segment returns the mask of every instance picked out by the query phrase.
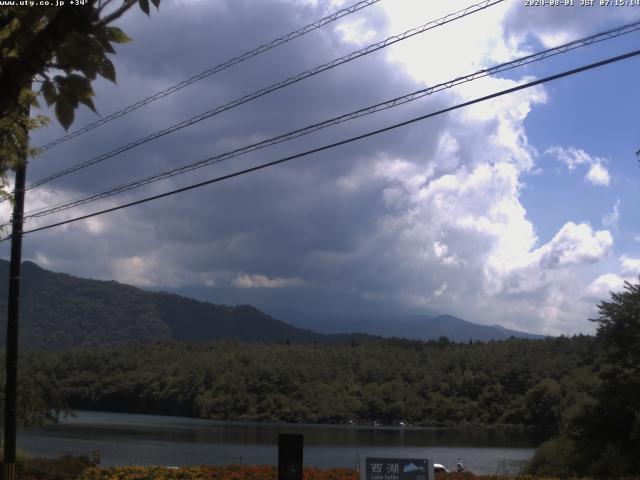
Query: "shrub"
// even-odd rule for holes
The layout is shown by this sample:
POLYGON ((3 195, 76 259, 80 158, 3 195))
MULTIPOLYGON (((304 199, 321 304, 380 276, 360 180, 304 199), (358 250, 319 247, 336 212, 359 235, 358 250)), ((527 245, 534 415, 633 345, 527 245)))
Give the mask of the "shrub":
MULTIPOLYGON (((181 467, 177 468, 159 467, 125 467, 103 468, 96 467, 86 469, 82 474, 79 480, 277 480, 277 467, 267 465, 255 466, 247 466, 231 465, 227 466, 181 467)), ((358 480, 358 475, 355 470, 344 468, 320 469, 312 467, 304 467, 304 480, 358 480)))
POLYGON ((86 469, 91 466, 91 462, 87 456, 77 455, 66 455, 61 457, 53 459, 43 458, 25 458, 19 461, 17 465, 17 476, 19 479, 32 480, 68 480, 71 478, 77 478, 86 469))
POLYGON ((534 456, 524 471, 528 474, 541 476, 545 477, 555 477, 566 478, 573 475, 576 458, 575 445, 573 441, 565 436, 559 436, 543 443, 536 451, 534 456))

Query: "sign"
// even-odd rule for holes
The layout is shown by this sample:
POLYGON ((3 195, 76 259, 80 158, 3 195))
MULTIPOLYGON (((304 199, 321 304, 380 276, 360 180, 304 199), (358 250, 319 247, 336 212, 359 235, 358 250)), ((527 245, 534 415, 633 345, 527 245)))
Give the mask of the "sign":
POLYGON ((433 462, 427 459, 421 458, 399 457, 390 458, 372 457, 365 457, 361 459, 360 470, 360 480, 434 480, 433 462))

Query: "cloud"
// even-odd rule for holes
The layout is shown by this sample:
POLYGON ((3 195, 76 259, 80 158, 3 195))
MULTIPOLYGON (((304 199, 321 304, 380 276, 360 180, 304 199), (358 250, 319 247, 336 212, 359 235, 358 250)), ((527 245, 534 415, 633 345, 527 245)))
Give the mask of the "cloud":
POLYGON ((566 164, 568 168, 572 171, 579 165, 587 164, 588 165, 592 163, 593 159, 588 153, 581 149, 577 149, 572 147, 568 148, 564 148, 558 146, 548 147, 544 154, 554 155, 560 161, 566 164))
POLYGON ((184 285, 185 281, 171 266, 157 262, 152 256, 135 255, 130 257, 116 259, 113 263, 113 275, 121 282, 142 287, 155 287, 159 286, 168 287, 179 287, 184 285))
POLYGON ((620 261, 622 269, 622 273, 626 275, 632 275, 636 276, 640 275, 640 258, 631 257, 624 255, 620 257, 620 261))
POLYGON ((272 288, 295 287, 304 285, 304 281, 298 278, 269 278, 263 275, 249 274, 242 274, 237 276, 232 280, 231 285, 240 288, 272 288))
POLYGON ((585 7, 576 2, 573 6, 565 6, 561 8, 529 8, 523 14, 523 4, 513 3, 504 21, 505 29, 505 34, 515 42, 523 42, 529 36, 537 39, 546 47, 551 47, 596 32, 613 24, 620 24, 630 22, 634 17, 634 13, 625 8, 607 8, 585 7))
POLYGON ((367 17, 348 20, 335 27, 335 31, 340 34, 341 41, 352 44, 358 47, 362 47, 375 42, 379 34, 380 33, 376 31, 374 26, 370 26, 367 21, 367 17))
POLYGON ((624 279, 616 274, 612 273, 608 273, 600 276, 591 282, 588 288, 588 293, 595 301, 608 300, 610 292, 621 290, 624 285, 624 279))
MULTIPOLYGON (((367 305, 388 305, 414 312, 424 308, 457 314, 469 320, 552 334, 587 330, 592 298, 593 272, 613 249, 612 233, 570 219, 542 246, 522 199, 523 177, 536 171, 538 154, 525 129, 532 110, 555 99, 540 86, 283 165, 156 202, 33 235, 24 254, 33 259, 46 259, 51 269, 97 278, 111 278, 141 286, 172 288, 194 286, 234 290, 240 300, 254 294, 308 311, 334 308, 336 313, 359 313, 367 305)), ((397 96, 533 51, 538 35, 570 36, 578 26, 564 13, 566 23, 559 22, 550 11, 521 15, 521 7, 505 3, 284 89, 74 175, 69 175, 29 194, 29 209, 55 203, 218 153, 397 96)), ((215 2, 169 3, 150 19, 138 13, 124 18, 122 28, 136 40, 117 50, 118 87, 98 82, 96 104, 103 115, 327 14, 328 2, 219 0, 215 2)), ((397 33, 466 6, 466 2, 407 1, 406 5, 384 2, 210 78, 56 149, 30 164, 30 177, 35 179, 347 53, 361 45, 397 33)), ((144 188, 98 205, 108 207, 337 141, 532 80, 531 69, 482 79, 409 104, 144 188)), ((547 152, 557 156, 570 170, 585 169, 588 182, 605 184, 607 162, 576 148, 551 147, 547 152)), ((34 226, 97 210, 97 204, 30 223, 34 226)), ((35 135, 40 144, 60 133, 55 128, 35 135)), ((78 126, 95 117, 84 111, 78 113, 78 126)))
POLYGON ((620 216, 620 203, 621 203, 620 199, 617 199, 613 207, 612 211, 608 213, 602 217, 602 225, 606 227, 610 227, 616 229, 617 229, 620 216))
POLYGON ((588 171, 585 176, 585 182, 591 183, 592 185, 609 186, 610 182, 610 176, 608 170, 603 166, 607 161, 606 159, 589 155, 586 151, 572 147, 566 148, 555 146, 546 149, 545 154, 556 156, 558 160, 566 164, 571 172, 579 165, 585 165, 589 167, 588 171))
POLYGON ((621 266, 620 274, 611 272, 600 275, 589 284, 587 291, 587 296, 593 300, 594 304, 604 300, 609 301, 611 292, 619 292, 623 289, 625 282, 632 283, 637 283, 640 272, 640 258, 631 257, 626 255, 623 255, 618 258, 621 266))
POLYGON ((585 181, 594 185, 609 186, 610 178, 608 170, 599 162, 594 162, 590 167, 588 172, 585 177, 585 181))
POLYGON ((560 230, 549 243, 540 248, 536 253, 540 259, 540 264, 547 268, 552 268, 593 263, 601 259, 609 253, 613 243, 613 239, 608 229, 594 232, 589 224, 576 224, 568 221, 560 230))

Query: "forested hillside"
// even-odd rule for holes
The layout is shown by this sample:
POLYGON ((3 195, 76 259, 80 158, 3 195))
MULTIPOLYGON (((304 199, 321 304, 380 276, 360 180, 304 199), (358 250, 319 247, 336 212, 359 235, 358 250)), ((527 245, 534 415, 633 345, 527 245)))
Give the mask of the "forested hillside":
POLYGON ((56 384, 56 389, 72 408, 179 415, 217 419, 296 422, 381 422, 392 425, 400 420, 419 425, 447 426, 460 425, 519 425, 555 430, 563 413, 579 403, 585 386, 594 379, 589 359, 593 338, 581 336, 538 341, 524 340, 466 344, 389 340, 348 345, 267 345, 231 342, 221 342, 209 345, 161 344, 147 346, 76 350, 64 352, 32 353, 25 358, 25 372, 37 371, 56 384))
MULTIPOLYGON (((60 349, 82 346, 106 346, 122 344, 142 344, 173 340, 200 343, 226 339, 271 342, 299 342, 348 341, 348 338, 331 338, 281 322, 248 305, 234 306, 215 305, 167 293, 147 291, 112 281, 91 280, 48 271, 31 262, 24 262, 22 269, 20 341, 23 347, 34 349, 60 349)), ((8 262, 0 260, 0 319, 3 331, 6 323, 8 262)), ((0 342, 4 345, 5 337, 0 335, 0 342)))

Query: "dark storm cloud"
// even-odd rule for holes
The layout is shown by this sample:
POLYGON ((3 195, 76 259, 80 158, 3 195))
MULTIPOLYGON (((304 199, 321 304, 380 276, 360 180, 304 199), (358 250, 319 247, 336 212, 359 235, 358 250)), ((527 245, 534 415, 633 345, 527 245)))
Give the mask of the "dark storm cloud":
MULTIPOLYGON (((275 277, 304 277, 312 283, 335 279, 335 272, 312 259, 314 252, 328 252, 349 257, 375 228, 381 211, 380 192, 384 185, 379 181, 356 191, 336 190, 336 181, 370 161, 380 151, 396 154, 429 155, 437 129, 421 126, 314 156, 301 162, 151 204, 95 220, 100 227, 76 224, 61 230, 35 235, 28 240, 33 257, 44 251, 58 269, 96 277, 107 277, 114 272, 114 261, 154 253, 156 261, 193 273, 183 281, 196 281, 197 274, 218 271, 259 273, 275 277)), ((216 153, 381 101, 420 88, 415 83, 387 69, 384 50, 322 74, 107 161, 102 164, 65 177, 49 185, 74 197, 216 153)), ((127 17, 122 26, 135 39, 132 44, 120 47, 116 60, 120 85, 97 84, 97 108, 105 114, 290 30, 325 14, 318 8, 293 9, 289 4, 278 2, 235 2, 186 5, 167 3, 151 20, 137 13, 127 17)), ((201 82, 170 97, 54 149, 32 163, 30 180, 103 152, 356 49, 354 45, 341 43, 329 27, 201 82)), ((149 187, 127 198, 160 191, 246 165, 283 156, 354 135, 418 114, 439 103, 429 99, 417 105, 347 124, 261 153, 220 168, 210 168, 175 181, 149 187)), ((388 35, 381 15, 373 8, 361 13, 380 34, 376 40, 388 35)), ((61 133, 58 127, 38 135, 36 142, 43 143, 61 133)), ((94 119, 90 112, 79 111, 77 126, 94 119)), ((352 275, 344 272, 340 281, 346 288, 352 275)), ((69 218, 75 210, 55 218, 69 218)))
MULTIPOLYGON (((112 278, 148 287, 181 287, 215 285, 215 301, 281 303, 295 295, 298 308, 364 309, 363 305, 395 305, 412 295, 423 302, 448 284, 480 293, 484 253, 491 247, 491 237, 440 224, 435 206, 419 204, 417 190, 425 185, 432 161, 439 153, 439 143, 446 126, 455 124, 460 142, 456 155, 468 157, 469 166, 494 161, 492 147, 474 153, 497 129, 495 120, 477 122, 468 130, 447 115, 212 186, 57 229, 31 235, 25 239, 25 255, 51 269, 97 278, 112 278), (433 252, 433 241, 445 238, 452 249, 469 257, 464 277, 442 269, 433 252), (406 178, 379 169, 392 169, 394 160, 407 171, 406 178)), ((380 51, 282 90, 121 155, 102 164, 60 179, 30 198, 33 205, 45 202, 43 194, 77 196, 263 139, 416 90, 421 87, 380 51)), ((119 48, 116 59, 120 84, 114 86, 101 82, 97 87, 99 111, 106 114, 328 13, 322 9, 297 3, 232 1, 163 3, 161 12, 148 18, 138 13, 127 16, 121 26, 135 41, 119 48)), ((219 74, 46 153, 29 167, 31 180, 113 148, 359 48, 342 40, 331 26, 219 74)), ((331 128, 297 140, 160 183, 100 204, 104 207, 195 182, 353 136, 450 105, 455 98, 445 92, 413 104, 331 128)), ((377 33, 374 42, 391 34, 381 13, 374 7, 357 14, 377 33)), ((444 157, 437 174, 453 173, 457 162, 444 157)), ((100 208, 97 204, 50 218, 63 219, 100 208)), ((41 144, 61 133, 56 127, 37 136, 41 144)), ((78 126, 95 119, 90 112, 79 112, 78 126)), ((468 210, 481 216, 483 203, 471 201, 468 210)), ((415 19, 415 26, 429 19, 415 19)))
MULTIPOLYGON (((376 53, 282 90, 121 155, 89 170, 59 180, 60 187, 80 192, 104 187, 173 165, 225 151, 231 146, 243 145, 253 138, 278 134, 414 90, 418 86, 390 74, 384 62, 384 51, 376 53)), ((323 15, 318 9, 303 9, 302 15, 284 3, 252 2, 230 2, 230 6, 214 3, 178 9, 175 3, 166 5, 160 14, 148 20, 137 12, 126 19, 124 27, 136 40, 130 45, 122 46, 116 60, 121 74, 120 87, 105 86, 97 101, 98 108, 105 113, 180 79, 222 61, 281 33, 299 27, 303 21, 323 15)), ((33 166, 30 177, 34 179, 58 168, 87 159, 177 122, 353 50, 354 46, 341 44, 327 31, 319 31, 215 76, 49 152, 33 166)), ((381 19, 372 8, 360 15, 368 15, 383 39, 385 29, 381 19)), ((362 131, 346 125, 339 128, 343 136, 362 131)), ((78 125, 92 116, 83 111, 78 125)), ((51 137, 51 131, 42 137, 51 137)))

